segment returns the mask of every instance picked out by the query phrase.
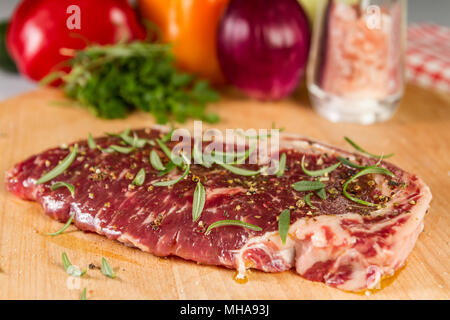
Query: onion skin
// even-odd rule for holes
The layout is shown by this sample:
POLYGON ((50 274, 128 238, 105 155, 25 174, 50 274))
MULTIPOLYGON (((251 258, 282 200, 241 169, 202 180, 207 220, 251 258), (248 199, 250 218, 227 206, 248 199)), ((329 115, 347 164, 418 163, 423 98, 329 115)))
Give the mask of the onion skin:
POLYGON ((228 81, 253 98, 264 100, 278 100, 291 94, 296 87, 305 70, 310 44, 310 31, 308 19, 297 0, 232 0, 223 16, 219 25, 217 44, 220 66, 228 81))

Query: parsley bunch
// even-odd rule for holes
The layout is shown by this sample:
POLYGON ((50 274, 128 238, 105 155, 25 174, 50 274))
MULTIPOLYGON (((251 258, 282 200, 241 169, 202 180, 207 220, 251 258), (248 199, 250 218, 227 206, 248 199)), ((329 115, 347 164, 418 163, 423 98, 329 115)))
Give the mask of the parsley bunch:
POLYGON ((129 112, 139 109, 154 115, 157 122, 163 124, 171 120, 179 122, 185 122, 187 118, 194 118, 213 123, 219 120, 218 115, 205 113, 206 104, 218 100, 219 96, 209 85, 206 81, 196 80, 192 75, 178 71, 174 65, 170 47, 169 45, 140 41, 102 46, 94 45, 77 52, 71 62, 72 70, 67 74, 61 77, 66 95, 77 100, 90 109, 96 116, 109 119, 126 117, 129 112))

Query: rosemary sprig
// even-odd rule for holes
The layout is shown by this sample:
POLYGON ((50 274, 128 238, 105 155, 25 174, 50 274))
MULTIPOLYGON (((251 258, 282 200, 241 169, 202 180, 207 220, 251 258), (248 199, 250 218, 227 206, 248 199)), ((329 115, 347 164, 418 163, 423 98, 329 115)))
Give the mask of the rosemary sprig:
POLYGON ((283 176, 285 171, 286 161, 286 155, 287 154, 283 153, 280 158, 278 169, 276 173, 276 176, 279 177, 283 176))
POLYGON ((112 149, 110 150, 115 151, 124 154, 129 154, 134 151, 135 151, 136 148, 134 147, 125 147, 116 145, 112 145, 107 149, 112 149))
POLYGON ((143 138, 139 138, 136 133, 133 133, 133 138, 126 136, 122 137, 123 140, 130 145, 135 148, 142 148, 147 144, 148 140, 143 138))
POLYGON ((220 151, 213 150, 211 153, 212 156, 221 158, 221 160, 214 159, 214 162, 218 164, 222 163, 231 164, 241 164, 245 163, 245 161, 253 152, 257 146, 257 144, 256 143, 252 143, 247 150, 240 152, 236 152, 235 154, 234 149, 232 152, 220 151))
POLYGON ((208 235, 211 231, 213 229, 218 227, 227 226, 238 226, 249 229, 255 231, 261 231, 262 229, 261 227, 248 223, 238 220, 221 220, 213 223, 208 227, 204 235, 208 235))
POLYGON ((67 270, 68 267, 72 265, 65 252, 63 252, 62 255, 62 261, 64 269, 67 270))
POLYGON ((152 166, 155 170, 161 171, 166 169, 156 151, 154 150, 152 150, 150 154, 150 162, 152 166))
POLYGON ((96 149, 97 147, 97 145, 91 133, 88 133, 88 145, 90 149, 96 149))
POLYGON ((75 195, 75 186, 71 184, 66 182, 63 182, 59 181, 61 182, 56 182, 50 187, 51 191, 53 191, 59 188, 64 187, 68 189, 70 192, 73 199, 75 195))
POLYGON ((143 148, 148 142, 149 144, 149 140, 144 138, 139 138, 135 132, 133 133, 133 137, 130 136, 131 130, 129 127, 122 132, 118 134, 114 133, 110 133, 106 132, 106 134, 113 137, 117 137, 121 139, 127 144, 136 149, 137 148, 143 148))
POLYGON ((138 186, 142 186, 144 184, 146 175, 145 170, 142 168, 141 168, 135 177, 132 182, 132 184, 138 186))
POLYGON ((160 139, 156 139, 156 141, 159 146, 164 153, 169 159, 172 162, 179 167, 184 165, 182 161, 181 162, 181 157, 177 157, 172 155, 172 150, 167 147, 165 143, 161 140, 160 139))
POLYGON ((222 161, 218 161, 227 163, 231 160, 228 159, 231 159, 233 163, 234 162, 236 158, 244 157, 248 151, 248 149, 245 151, 241 152, 237 152, 235 153, 233 149, 233 152, 219 151, 213 150, 211 153, 212 156, 217 156, 222 158, 222 161))
POLYGON ((363 169, 346 181, 343 186, 343 192, 344 196, 351 200, 355 202, 363 205, 376 207, 378 204, 373 203, 362 200, 358 198, 354 197, 347 192, 347 188, 350 183, 359 177, 364 175, 371 174, 383 174, 392 177, 394 176, 394 174, 388 170, 384 168, 374 166, 370 166, 363 169))
POLYGON ((286 240, 288 233, 290 225, 290 210, 286 209, 282 211, 279 217, 278 224, 279 234, 283 244, 283 246, 286 242, 286 240))
POLYGON ((387 158, 391 157, 395 154, 393 153, 391 153, 387 155, 376 155, 369 152, 368 152, 358 145, 348 137, 344 137, 345 140, 357 150, 371 157, 379 159, 380 157, 387 158))
POLYGON ((192 210, 192 218, 195 223, 200 217, 203 210, 205 204, 206 194, 204 186, 202 185, 200 181, 198 181, 194 192, 192 210))
POLYGON ((295 183, 291 186, 297 191, 314 191, 322 189, 325 187, 325 186, 326 185, 319 181, 300 181, 295 183))
POLYGON ((191 165, 187 164, 184 172, 181 176, 176 179, 172 180, 162 181, 153 182, 152 185, 157 186, 170 186, 175 184, 182 180, 183 178, 187 176, 190 170, 190 166, 191 165))
POLYGON ((165 143, 169 142, 170 141, 171 141, 172 136, 175 129, 175 128, 172 124, 170 131, 161 138, 161 141, 165 143))
POLYGON ((313 206, 311 202, 310 198, 312 194, 313 193, 308 193, 304 198, 305 203, 311 208, 313 209, 317 209, 317 207, 313 206))
POLYGON ((318 170, 312 171, 306 169, 304 164, 305 158, 303 155, 301 163, 301 167, 304 173, 309 176, 314 177, 322 176, 333 171, 340 166, 340 163, 339 162, 326 168, 318 170))
POLYGON ((78 147, 77 143, 73 148, 73 149, 57 166, 37 180, 35 184, 40 184, 45 183, 53 179, 61 174, 68 168, 69 168, 72 163, 75 159, 77 155, 78 147))
POLYGON ((85 286, 81 294, 80 299, 81 300, 87 300, 87 289, 85 286))
POLYGON ((83 269, 85 270, 80 270, 79 267, 72 265, 66 253, 64 251, 62 254, 62 263, 64 268, 68 274, 74 277, 80 277, 84 275, 87 271, 87 268, 83 269))
POLYGON ((315 192, 322 200, 326 200, 327 197, 326 192, 324 188, 320 189, 315 192))
POLYGON ((366 167, 355 163, 343 157, 339 157, 341 156, 337 157, 337 160, 342 163, 342 164, 347 166, 350 167, 358 169, 362 169, 366 167))
POLYGON ((218 163, 218 165, 219 165, 225 169, 237 175, 247 176, 251 176, 256 175, 260 173, 260 171, 250 170, 242 168, 236 167, 235 166, 223 163, 218 163))
POLYGON ((194 144, 192 154, 193 158, 195 163, 198 163, 207 168, 209 168, 211 167, 211 163, 206 162, 203 156, 202 151, 200 146, 199 148, 199 144, 194 142, 194 144))
POLYGON ((237 156, 237 158, 235 162, 232 164, 241 164, 245 163, 246 159, 251 155, 256 147, 256 144, 252 144, 246 151, 245 150, 242 156, 237 156))
POLYGON ((116 276, 116 275, 113 269, 104 257, 102 257, 102 263, 101 268, 102 274, 110 278, 114 279, 116 276))
POLYGON ((165 175, 171 171, 175 168, 177 167, 174 163, 170 161, 165 167, 167 167, 162 171, 161 171, 156 175, 159 177, 161 177, 165 175))
POLYGON ((51 233, 47 233, 46 235, 51 236, 56 236, 62 234, 71 224, 74 218, 75 214, 76 213, 72 213, 70 216, 70 217, 62 228, 55 232, 51 233))

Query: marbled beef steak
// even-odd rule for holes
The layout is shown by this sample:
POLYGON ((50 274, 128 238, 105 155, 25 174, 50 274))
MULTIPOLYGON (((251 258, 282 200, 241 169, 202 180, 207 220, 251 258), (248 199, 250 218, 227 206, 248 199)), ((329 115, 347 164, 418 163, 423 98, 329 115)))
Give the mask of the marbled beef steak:
MULTIPOLYGON (((343 184, 360 170, 343 164, 320 179, 325 185, 326 199, 319 197, 316 192, 295 191, 292 186, 296 182, 318 179, 306 175, 300 164, 304 155, 308 170, 318 170, 336 163, 338 156, 347 158, 360 165, 375 165, 378 160, 345 151, 295 135, 283 134, 280 141, 280 152, 287 155, 284 176, 268 175, 243 176, 235 174, 216 164, 209 168, 199 165, 192 165, 187 176, 170 187, 152 185, 155 181, 175 179, 183 173, 182 168, 175 168, 162 178, 149 162, 150 150, 155 150, 165 165, 169 160, 154 140, 161 137, 163 128, 156 128, 133 131, 141 138, 145 138, 152 142, 127 154, 116 152, 105 152, 109 146, 124 144, 118 136, 107 136, 95 139, 96 144, 104 150, 88 148, 88 141, 79 141, 77 157, 62 174, 46 183, 36 184, 37 180, 68 156, 70 149, 54 148, 34 156, 18 164, 7 173, 7 188, 18 197, 39 202, 48 216, 63 222, 74 216, 73 222, 78 229, 97 233, 159 256, 173 255, 204 264, 219 265, 237 269, 242 277, 248 267, 270 272, 280 272, 294 268, 302 277, 344 290, 357 291, 376 287, 383 277, 391 275, 404 264, 423 228, 423 220, 431 199, 430 190, 418 177, 384 161, 378 165, 393 172, 394 178, 381 174, 363 175, 349 184, 347 190, 353 197, 375 204, 369 207, 351 200, 343 194, 343 184), (192 212, 193 199, 197 181, 201 181, 206 193, 204 208, 199 219, 193 223, 192 212), (219 220, 240 220, 263 228, 260 232, 240 226, 222 226, 205 233, 208 226, 219 220), (290 209, 290 228, 285 245, 280 239, 278 220, 283 209, 290 209), (75 185, 74 198, 67 188, 49 189, 57 180, 75 185), (140 169, 145 169, 145 180, 141 186, 131 184, 140 169), (305 195, 311 192, 310 201, 305 201, 305 195)), ((244 164, 239 167, 255 170, 259 165, 244 164)), ((173 147, 174 141, 166 146, 173 147)))

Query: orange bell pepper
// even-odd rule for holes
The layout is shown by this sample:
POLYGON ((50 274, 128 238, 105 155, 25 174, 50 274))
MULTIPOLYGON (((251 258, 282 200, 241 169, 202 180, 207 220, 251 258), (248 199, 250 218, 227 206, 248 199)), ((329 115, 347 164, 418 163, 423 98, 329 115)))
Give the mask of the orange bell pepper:
POLYGON ((224 9, 230 0, 139 0, 138 4, 141 15, 155 24, 161 29, 164 41, 173 44, 173 51, 177 64, 182 68, 208 79, 215 84, 224 83, 224 78, 219 65, 216 48, 216 35, 219 21, 224 9))

